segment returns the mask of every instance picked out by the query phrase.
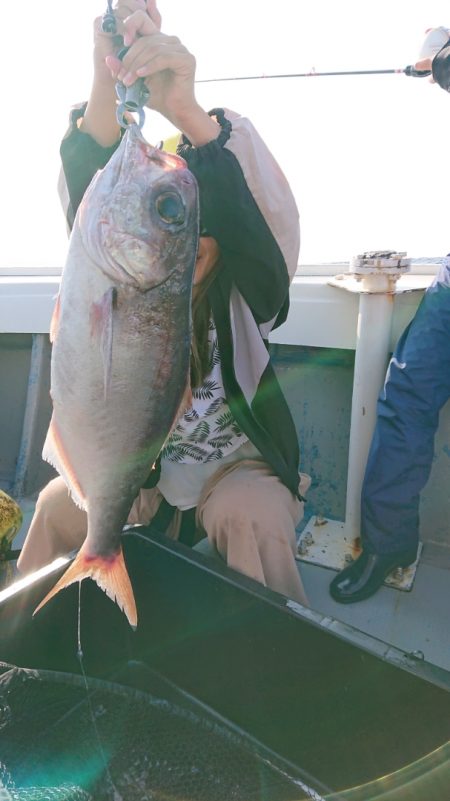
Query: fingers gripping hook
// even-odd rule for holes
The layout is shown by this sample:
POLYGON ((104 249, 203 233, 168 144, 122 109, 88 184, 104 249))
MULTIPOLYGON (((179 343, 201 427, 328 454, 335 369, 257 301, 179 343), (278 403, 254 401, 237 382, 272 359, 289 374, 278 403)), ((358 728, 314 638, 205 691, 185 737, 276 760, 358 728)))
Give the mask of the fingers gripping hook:
MULTIPOLYGON (((127 87, 119 80, 116 84, 116 92, 119 103, 116 112, 116 117, 119 124, 122 128, 128 127, 131 123, 126 115, 128 111, 138 114, 138 122, 139 128, 142 128, 145 120, 144 106, 148 100, 150 93, 143 78, 139 78, 131 86, 127 87)), ((107 9, 102 18, 102 30, 106 33, 117 34, 117 27, 116 20, 112 6, 112 0, 107 0, 107 9)), ((129 47, 122 47, 116 55, 121 61, 128 51, 129 47)), ((122 37, 118 37, 122 43, 123 41, 122 37)))
MULTIPOLYGON (((126 127, 130 124, 126 117, 126 112, 138 113, 138 124, 141 129, 145 120, 144 107, 150 95, 149 90, 143 78, 138 78, 129 88, 119 81, 116 84, 116 92, 119 102, 116 114, 120 127, 126 127)), ((124 47, 117 53, 117 57, 122 60, 129 48, 124 47)))
POLYGON ((138 114, 138 124, 139 128, 142 128, 145 120, 145 112, 141 105, 136 105, 133 97, 130 98, 130 89, 134 89, 135 84, 131 87, 126 87, 120 82, 116 82, 116 93, 119 100, 120 101, 117 107, 116 114, 117 121, 122 128, 127 128, 132 122, 127 117, 127 112, 134 112, 138 114))

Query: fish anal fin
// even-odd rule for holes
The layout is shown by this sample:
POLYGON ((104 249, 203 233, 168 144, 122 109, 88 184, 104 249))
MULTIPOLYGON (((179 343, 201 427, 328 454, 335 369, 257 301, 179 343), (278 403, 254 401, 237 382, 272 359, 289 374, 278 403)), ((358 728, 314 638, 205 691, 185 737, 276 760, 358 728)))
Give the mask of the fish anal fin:
POLYGON ((54 414, 52 416, 44 446, 42 455, 45 460, 54 467, 64 480, 76 505, 83 509, 86 509, 86 502, 84 494, 74 469, 71 464, 63 444, 62 439, 57 426, 54 414))
POLYGON ((90 556, 84 544, 72 563, 55 585, 35 609, 33 615, 37 613, 43 606, 61 590, 86 578, 91 578, 125 614, 132 628, 137 628, 137 612, 134 595, 121 548, 112 557, 90 556))
POLYGON ((58 293, 54 307, 50 324, 50 329, 49 334, 50 342, 53 343, 56 339, 59 327, 60 315, 60 296, 58 293))

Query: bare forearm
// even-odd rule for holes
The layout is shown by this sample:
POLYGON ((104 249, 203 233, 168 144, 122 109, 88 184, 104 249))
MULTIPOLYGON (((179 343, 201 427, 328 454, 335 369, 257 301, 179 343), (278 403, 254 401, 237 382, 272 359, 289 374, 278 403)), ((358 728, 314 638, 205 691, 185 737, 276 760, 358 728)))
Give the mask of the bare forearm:
POLYGON ((200 147, 217 138, 221 129, 217 122, 211 117, 200 106, 196 106, 183 113, 178 113, 175 115, 171 115, 171 121, 189 140, 194 147, 200 147))
POLYGON ((84 116, 80 124, 80 130, 89 135, 102 147, 110 147, 118 141, 120 134, 120 127, 116 118, 116 98, 114 85, 104 85, 94 82, 84 116))

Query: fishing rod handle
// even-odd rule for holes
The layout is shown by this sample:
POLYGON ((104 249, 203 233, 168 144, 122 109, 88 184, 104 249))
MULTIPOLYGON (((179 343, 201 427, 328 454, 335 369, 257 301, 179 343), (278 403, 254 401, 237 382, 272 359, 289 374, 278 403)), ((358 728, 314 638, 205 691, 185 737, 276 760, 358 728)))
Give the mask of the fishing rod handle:
POLYGON ((404 70, 404 74, 411 77, 421 78, 431 76, 431 70, 416 70, 413 65, 408 65, 404 70))

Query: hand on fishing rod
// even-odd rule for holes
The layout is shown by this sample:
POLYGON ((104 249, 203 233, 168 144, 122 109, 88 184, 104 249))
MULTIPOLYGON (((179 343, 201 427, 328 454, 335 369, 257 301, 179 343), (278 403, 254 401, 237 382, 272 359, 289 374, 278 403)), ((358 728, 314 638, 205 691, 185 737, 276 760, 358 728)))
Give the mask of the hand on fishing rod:
MULTIPOLYGON (((442 26, 438 28, 431 28, 426 31, 426 35, 422 45, 419 59, 414 66, 417 71, 427 71, 432 72, 433 61, 435 56, 448 41, 450 38, 450 30, 442 26)), ((428 81, 435 83, 435 80, 431 74, 428 81)))
MULTIPOLYGON (((414 69, 420 72, 431 72, 433 59, 429 57, 427 58, 421 59, 414 64, 414 69)), ((435 81, 431 75, 429 77, 429 81, 433 83, 435 81)))
POLYGON ((147 8, 137 10, 123 21, 124 45, 130 48, 121 61, 115 56, 110 55, 105 59, 113 77, 128 86, 132 85, 138 78, 144 78, 150 92, 148 107, 159 112, 187 136, 194 145, 200 146, 217 137, 220 128, 197 103, 194 90, 196 61, 194 57, 177 37, 164 34, 160 30, 160 17, 155 0, 147 0, 147 8))

